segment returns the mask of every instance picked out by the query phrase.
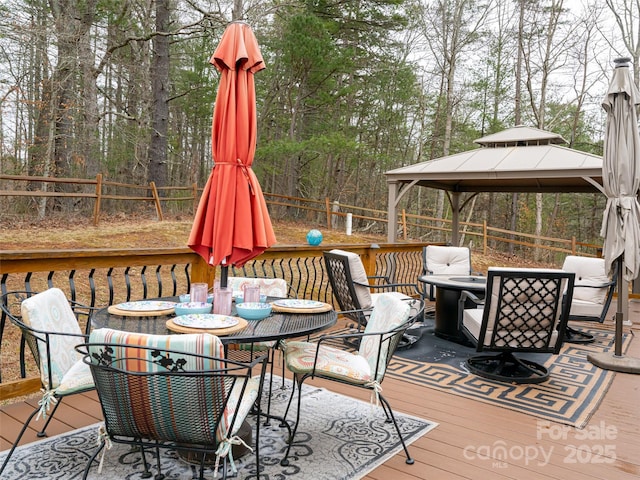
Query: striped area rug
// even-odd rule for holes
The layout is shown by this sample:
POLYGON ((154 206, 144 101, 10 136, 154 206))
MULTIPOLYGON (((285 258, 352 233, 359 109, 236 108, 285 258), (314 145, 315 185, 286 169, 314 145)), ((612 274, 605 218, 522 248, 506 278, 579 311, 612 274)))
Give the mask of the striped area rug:
MULTIPOLYGON (((476 350, 439 339, 427 328, 419 342, 411 349, 397 352, 389 366, 388 375, 442 391, 532 415, 539 418, 574 426, 580 428, 584 427, 604 397, 616 372, 600 369, 586 360, 589 353, 615 351, 613 326, 590 323, 571 323, 595 336, 595 342, 590 344, 564 344, 560 354, 556 356, 538 356, 535 361, 542 361, 550 371, 550 379, 544 383, 532 385, 518 385, 489 380, 470 373, 465 369, 464 360, 476 350), (432 342, 426 349, 419 346, 424 342, 432 342), (421 355, 420 348, 429 352, 421 355), (434 343, 441 346, 433 348, 434 343)), ((623 353, 628 349, 632 335, 625 333, 623 339, 623 353)))

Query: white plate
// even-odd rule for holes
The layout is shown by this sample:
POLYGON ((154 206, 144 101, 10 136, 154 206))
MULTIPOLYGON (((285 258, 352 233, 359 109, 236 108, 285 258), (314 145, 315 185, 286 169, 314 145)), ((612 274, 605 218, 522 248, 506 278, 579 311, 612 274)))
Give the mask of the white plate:
POLYGON ((119 310, 128 311, 139 311, 144 312, 155 311, 159 311, 171 309, 175 307, 175 302, 161 301, 152 301, 144 300, 142 301, 138 301, 121 303, 116 305, 119 310))
POLYGON ((188 314, 175 317, 172 321, 178 325, 191 328, 212 329, 220 329, 232 327, 239 323, 239 318, 216 314, 188 314))
POLYGON ((299 309, 311 309, 320 308, 326 305, 322 302, 310 300, 298 299, 281 299, 273 302, 273 305, 281 307, 299 309))

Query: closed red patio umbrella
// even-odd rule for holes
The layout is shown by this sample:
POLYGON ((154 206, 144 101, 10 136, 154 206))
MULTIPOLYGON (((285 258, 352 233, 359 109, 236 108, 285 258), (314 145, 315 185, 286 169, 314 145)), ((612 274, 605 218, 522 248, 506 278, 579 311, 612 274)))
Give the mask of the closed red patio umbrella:
POLYGON ((214 166, 203 191, 187 245, 212 265, 223 265, 221 285, 225 286, 228 265, 240 266, 259 255, 276 242, 268 211, 260 185, 251 167, 253 162, 256 147, 257 127, 254 73, 265 67, 256 38, 249 25, 243 22, 232 22, 226 29, 210 61, 221 73, 213 115, 212 134, 212 151, 214 166))

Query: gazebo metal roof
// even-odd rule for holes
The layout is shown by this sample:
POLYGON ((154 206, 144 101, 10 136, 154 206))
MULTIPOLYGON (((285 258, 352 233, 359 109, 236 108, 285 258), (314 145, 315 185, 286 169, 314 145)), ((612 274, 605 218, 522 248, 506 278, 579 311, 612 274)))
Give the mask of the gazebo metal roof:
MULTIPOLYGON (((531 127, 518 126, 475 140, 482 147, 472 150, 391 170, 385 173, 389 190, 388 213, 389 225, 397 224, 397 208, 400 198, 414 185, 449 191, 454 217, 454 228, 461 208, 459 194, 463 192, 602 192, 602 157, 558 145, 566 142, 560 135, 531 127)), ((388 228, 388 242, 396 242, 396 228, 388 228)), ((454 232, 453 243, 457 240, 454 232)))

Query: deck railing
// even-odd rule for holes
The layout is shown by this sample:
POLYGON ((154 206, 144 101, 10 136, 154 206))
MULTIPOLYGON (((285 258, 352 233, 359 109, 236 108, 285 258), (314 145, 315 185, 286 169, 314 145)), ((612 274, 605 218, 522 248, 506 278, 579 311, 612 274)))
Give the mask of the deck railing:
MULTIPOLYGON (((128 249, 124 250, 94 249, 46 251, 0 251, 0 289, 3 294, 13 290, 40 291, 52 287, 59 287, 70 299, 92 307, 100 307, 131 300, 175 295, 188 292, 191 282, 206 282, 211 286, 219 272, 188 248, 159 248, 155 249, 128 249)), ((272 248, 241 268, 230 267, 229 275, 284 278, 299 298, 307 298, 332 303, 333 297, 322 259, 322 251, 339 248, 359 253, 368 275, 384 275, 396 283, 414 283, 422 268, 422 243, 407 244, 294 246, 280 246, 272 248)), ((37 391, 40 386, 35 367, 24 360, 19 332, 2 314, 0 318, 0 401, 37 391), (20 358, 20 380, 1 381, 17 376, 15 360, 20 358)))

